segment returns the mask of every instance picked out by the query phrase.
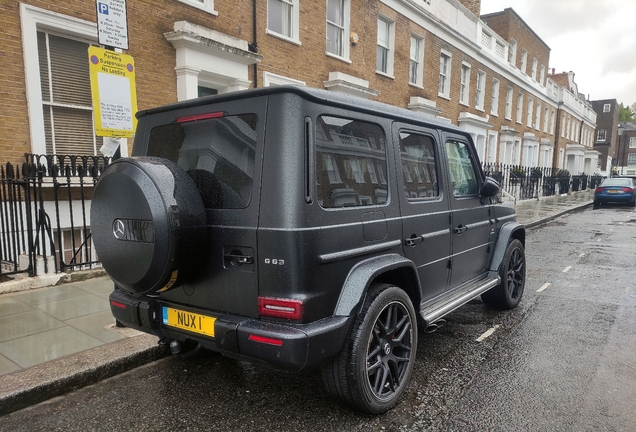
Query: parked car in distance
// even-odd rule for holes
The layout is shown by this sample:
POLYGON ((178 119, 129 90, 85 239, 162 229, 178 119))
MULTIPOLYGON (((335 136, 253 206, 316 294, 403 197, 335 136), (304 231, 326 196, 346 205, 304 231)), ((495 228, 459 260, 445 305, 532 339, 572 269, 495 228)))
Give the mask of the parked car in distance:
POLYGON ((326 390, 362 412, 380 414, 394 406, 407 389, 415 364, 419 328, 433 330, 443 324, 442 318, 479 295, 487 305, 510 310, 519 304, 525 287, 525 227, 516 221, 515 209, 497 204, 498 183, 484 175, 470 134, 446 122, 408 110, 324 90, 281 86, 212 96, 140 112, 132 157, 117 159, 102 174, 93 197, 91 213, 93 240, 101 262, 116 286, 110 297, 111 311, 120 324, 158 336, 177 355, 202 348, 291 372, 320 366, 326 390))
POLYGON ((633 207, 636 205, 636 181, 634 178, 626 177, 613 177, 603 180, 601 183, 595 190, 593 204, 595 209, 610 203, 621 203, 628 204, 633 207))

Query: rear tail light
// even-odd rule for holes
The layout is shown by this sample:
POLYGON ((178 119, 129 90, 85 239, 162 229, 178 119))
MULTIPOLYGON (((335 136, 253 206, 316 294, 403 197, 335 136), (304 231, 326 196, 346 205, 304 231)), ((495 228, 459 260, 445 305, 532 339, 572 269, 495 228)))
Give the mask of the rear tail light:
POLYGON ((201 120, 217 118, 223 117, 226 114, 223 112, 215 112, 211 113, 207 113, 188 116, 177 118, 177 123, 184 123, 196 121, 201 120))
POLYGON ((278 298, 258 297, 258 303, 259 315, 263 316, 281 318, 292 320, 298 320, 302 318, 303 314, 303 305, 302 301, 294 299, 282 299, 278 298))
POLYGON ((599 193, 604 191, 606 189, 602 187, 597 187, 595 190, 595 192, 599 193))
POLYGON ((125 309, 127 308, 126 304, 122 303, 112 300, 110 302, 111 306, 121 309, 125 309))
POLYGON ((624 190, 622 191, 629 193, 633 193, 633 189, 628 187, 625 187, 621 189, 624 190))

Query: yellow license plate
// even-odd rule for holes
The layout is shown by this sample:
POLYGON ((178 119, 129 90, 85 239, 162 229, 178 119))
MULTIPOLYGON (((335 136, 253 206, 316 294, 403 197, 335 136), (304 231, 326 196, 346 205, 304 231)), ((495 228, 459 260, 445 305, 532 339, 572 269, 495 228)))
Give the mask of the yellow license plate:
POLYGON ((162 307, 162 320, 164 325, 212 337, 214 337, 214 324, 217 318, 166 307, 162 307))

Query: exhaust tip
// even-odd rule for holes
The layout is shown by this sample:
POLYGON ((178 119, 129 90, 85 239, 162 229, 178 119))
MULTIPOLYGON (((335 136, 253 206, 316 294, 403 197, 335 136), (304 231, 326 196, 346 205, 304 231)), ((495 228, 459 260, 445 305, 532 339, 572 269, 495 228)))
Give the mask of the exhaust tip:
POLYGON ((438 321, 433 322, 426 327, 424 331, 426 333, 433 333, 446 324, 446 320, 442 319, 436 320, 438 321))

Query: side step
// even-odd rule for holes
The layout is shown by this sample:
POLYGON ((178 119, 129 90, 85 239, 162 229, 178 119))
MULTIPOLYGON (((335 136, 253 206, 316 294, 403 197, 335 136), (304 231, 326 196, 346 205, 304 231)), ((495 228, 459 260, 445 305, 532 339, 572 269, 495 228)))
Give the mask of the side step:
POLYGON ((489 277, 467 285, 451 292, 435 298, 420 305, 420 315, 428 327, 446 315, 465 304, 473 298, 487 291, 496 286, 500 283, 500 276, 495 278, 489 277))

